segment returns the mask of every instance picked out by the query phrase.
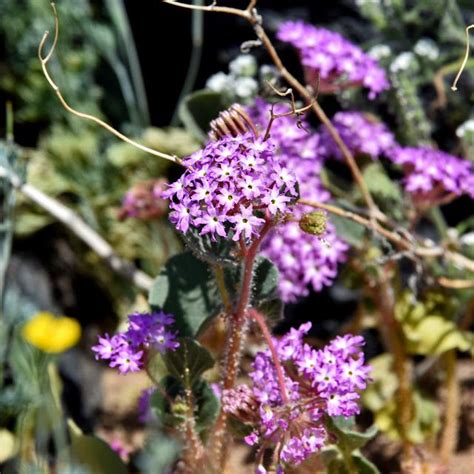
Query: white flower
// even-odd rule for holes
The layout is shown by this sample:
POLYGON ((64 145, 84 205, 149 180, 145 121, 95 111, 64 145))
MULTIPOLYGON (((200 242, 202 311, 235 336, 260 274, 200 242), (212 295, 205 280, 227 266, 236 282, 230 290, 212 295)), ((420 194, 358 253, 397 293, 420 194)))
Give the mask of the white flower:
POLYGON ((439 56, 439 49, 436 43, 432 40, 428 38, 423 38, 418 40, 414 47, 415 53, 432 61, 436 60, 439 56))
POLYGON ((467 133, 467 135, 474 134, 474 119, 469 119, 458 127, 456 130, 456 134, 459 138, 463 138, 467 133))
POLYGON ((248 54, 240 55, 230 62, 229 69, 231 73, 237 76, 254 76, 257 71, 257 64, 255 59, 252 55, 248 54))
POLYGON ((209 78, 206 83, 206 88, 210 89, 216 92, 222 92, 229 89, 231 87, 232 79, 231 77, 227 75, 223 72, 218 72, 209 78))
POLYGON ((257 93, 258 89, 258 84, 256 80, 250 77, 240 77, 235 79, 234 86, 234 91, 237 96, 243 98, 247 98, 253 96, 257 93))
POLYGON ((388 45, 382 44, 372 47, 368 52, 368 54, 375 59, 380 60, 384 58, 390 57, 391 53, 392 53, 391 49, 388 45))
POLYGON ((409 69, 411 65, 413 65, 416 61, 415 55, 411 52, 403 52, 396 57, 393 61, 390 66, 390 71, 394 73, 405 70, 409 69))

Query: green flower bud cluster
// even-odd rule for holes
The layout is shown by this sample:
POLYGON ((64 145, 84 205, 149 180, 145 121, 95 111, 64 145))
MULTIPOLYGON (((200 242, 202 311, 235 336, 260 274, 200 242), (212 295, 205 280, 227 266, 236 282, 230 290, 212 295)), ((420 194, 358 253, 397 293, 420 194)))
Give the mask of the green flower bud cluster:
POLYGON ((322 211, 314 211, 303 215, 299 222, 299 227, 305 232, 312 235, 321 236, 326 232, 327 226, 327 218, 326 214, 322 211))

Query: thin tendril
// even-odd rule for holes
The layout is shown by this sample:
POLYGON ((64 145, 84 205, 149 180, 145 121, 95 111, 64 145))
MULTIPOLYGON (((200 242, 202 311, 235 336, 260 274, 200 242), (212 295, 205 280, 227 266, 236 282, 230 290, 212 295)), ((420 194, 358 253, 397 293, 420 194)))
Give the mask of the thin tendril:
POLYGON ((43 51, 46 41, 49 36, 49 31, 45 32, 40 42, 38 49, 38 55, 44 75, 50 85, 56 94, 62 105, 68 112, 80 118, 94 122, 114 135, 123 141, 145 152, 168 160, 178 164, 182 164, 180 158, 176 156, 163 153, 136 142, 123 134, 108 124, 97 117, 76 110, 67 103, 58 86, 51 77, 47 68, 48 63, 53 55, 57 45, 59 34, 59 20, 55 4, 53 1, 51 5, 53 11, 55 22, 55 30, 53 43, 49 52, 43 57, 43 51))
POLYGON ((466 47, 464 59, 456 76, 451 87, 452 91, 457 91, 457 84, 460 78, 468 60, 469 56, 470 45, 469 30, 474 27, 474 23, 465 28, 466 38, 466 47))

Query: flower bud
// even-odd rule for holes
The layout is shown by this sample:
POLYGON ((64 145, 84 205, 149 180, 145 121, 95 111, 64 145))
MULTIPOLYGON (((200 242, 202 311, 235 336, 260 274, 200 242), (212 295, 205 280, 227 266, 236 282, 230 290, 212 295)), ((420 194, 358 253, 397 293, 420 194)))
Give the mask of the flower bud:
POLYGON ((305 232, 312 235, 321 236, 326 232, 327 228, 327 218, 326 214, 322 211, 314 211, 303 215, 299 222, 300 228, 305 232))

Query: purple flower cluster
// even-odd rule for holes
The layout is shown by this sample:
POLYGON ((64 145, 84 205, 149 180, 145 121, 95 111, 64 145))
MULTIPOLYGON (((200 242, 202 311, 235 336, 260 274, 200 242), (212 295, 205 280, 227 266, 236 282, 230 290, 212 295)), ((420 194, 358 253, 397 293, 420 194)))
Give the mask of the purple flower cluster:
POLYGON ((381 92, 389 87, 385 72, 378 64, 376 60, 366 54, 358 47, 339 34, 323 28, 318 28, 300 21, 288 21, 281 24, 277 33, 278 39, 291 44, 299 51, 302 63, 306 70, 308 82, 316 84, 319 76, 320 80, 320 91, 325 92, 333 92, 360 84, 369 89, 369 98, 373 99, 381 92))
POLYGON ((247 133, 236 137, 227 137, 214 142, 210 142, 201 150, 186 158, 183 162, 186 170, 179 180, 169 186, 164 195, 170 198, 170 219, 182 233, 186 233, 190 226, 197 228, 201 235, 208 234, 214 239, 218 236, 236 241, 242 237, 245 241, 249 241, 260 233, 266 219, 274 219, 286 213, 293 200, 297 197, 296 178, 288 169, 282 166, 274 152, 275 147, 272 141, 259 138, 247 133))
POLYGON ((326 439, 323 415, 349 417, 360 413, 359 403, 360 391, 365 390, 369 377, 370 367, 366 365, 361 347, 365 343, 361 336, 346 335, 337 337, 322 349, 317 350, 302 341, 311 327, 311 323, 305 323, 298 329, 293 329, 278 341, 273 341, 281 364, 288 401, 284 401, 280 388, 276 369, 269 350, 257 354, 252 366, 253 370, 249 374, 253 383, 252 388, 240 386, 233 390, 225 391, 222 399, 224 410, 246 423, 250 423, 258 427, 244 439, 251 445, 270 439, 276 443, 275 452, 279 453, 279 462, 288 465, 297 465, 322 448, 326 439))
POLYGON ((168 330, 169 326, 173 324, 174 317, 161 311, 152 313, 137 313, 131 314, 128 318, 128 329, 124 332, 120 332, 111 337, 107 334, 98 337, 99 343, 91 348, 96 354, 96 359, 108 360, 110 367, 116 367, 122 374, 139 371, 144 363, 145 350, 149 349, 153 349, 162 353, 168 350, 174 350, 180 345, 175 339, 176 335, 168 330))
MULTIPOLYGON (((335 114, 331 121, 349 150, 355 155, 368 155, 375 159, 387 153, 396 144, 394 136, 383 123, 373 120, 363 113, 352 111, 340 112, 335 114)), ((339 148, 325 127, 321 131, 321 141, 325 149, 327 156, 342 159, 342 154, 339 148)))
POLYGON ((443 193, 447 192, 457 195, 467 194, 474 199, 474 167, 472 162, 453 156, 441 151, 425 147, 416 148, 406 147, 396 147, 388 155, 391 161, 402 166, 406 174, 404 181, 406 190, 421 197, 428 196, 433 199, 439 199, 443 193))
MULTIPOLYGON (((336 234, 333 226, 328 224, 323 240, 302 231, 297 222, 287 222, 275 228, 263 242, 262 253, 275 263, 280 272, 279 287, 280 295, 285 302, 293 301, 309 293, 309 286, 318 292, 325 286, 331 285, 337 274, 338 263, 344 261, 348 246, 336 234)), ((322 185, 320 177, 325 151, 318 133, 308 133, 309 125, 304 120, 299 127, 294 117, 286 116, 274 121, 271 131, 271 138, 277 147, 275 153, 283 165, 292 170, 298 181, 300 197, 326 203, 330 198, 330 194, 322 185)), ((249 112, 255 122, 263 127, 268 124, 270 105, 259 98, 249 112)), ((295 219, 301 218, 304 213, 314 209, 304 206, 299 206, 291 213, 295 219)), ((286 106, 282 106, 274 112, 283 113, 289 110, 286 106)))
POLYGON ((161 217, 166 213, 168 206, 166 200, 162 198, 162 194, 165 189, 167 182, 165 179, 159 179, 155 180, 150 180, 136 184, 126 193, 123 199, 122 206, 119 212, 119 219, 136 218, 146 220, 155 219, 161 217))

